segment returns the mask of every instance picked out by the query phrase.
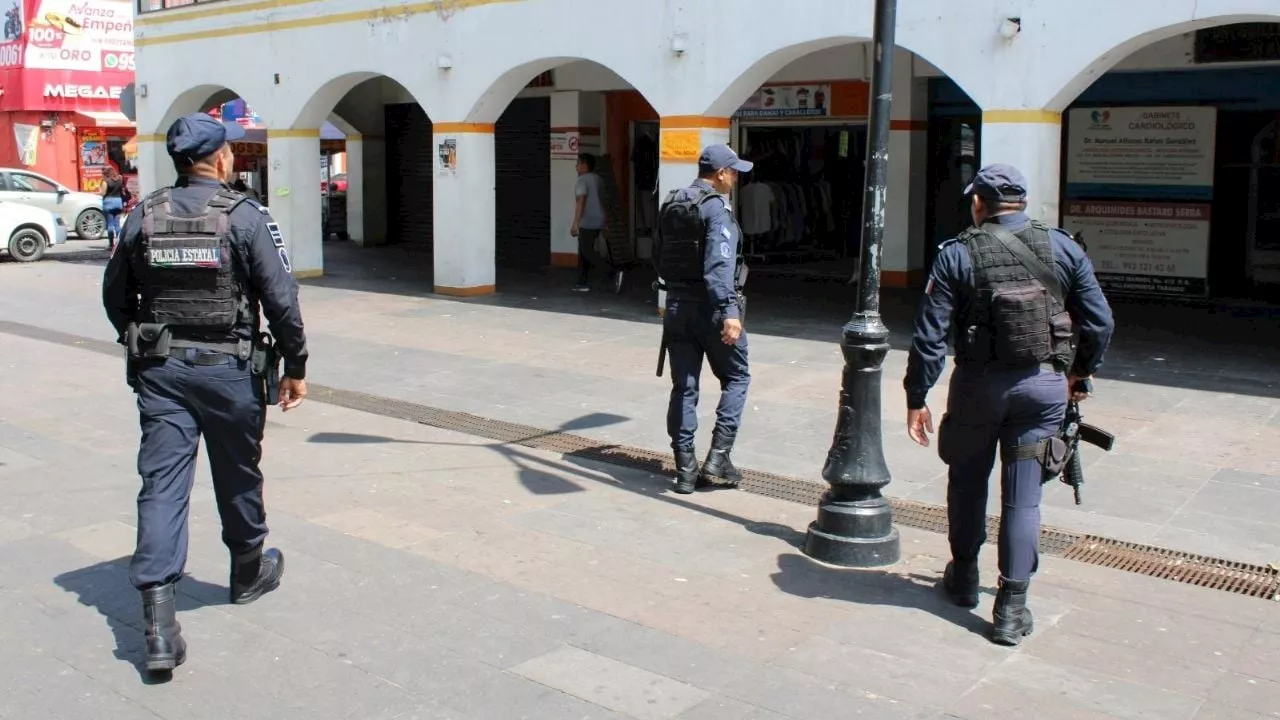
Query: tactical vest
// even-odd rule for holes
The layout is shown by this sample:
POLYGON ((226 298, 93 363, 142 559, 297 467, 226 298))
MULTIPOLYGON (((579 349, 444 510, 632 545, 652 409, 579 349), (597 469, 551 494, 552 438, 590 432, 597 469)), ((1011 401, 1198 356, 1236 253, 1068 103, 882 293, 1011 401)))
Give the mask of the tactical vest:
POLYGON ((244 198, 242 194, 223 188, 217 190, 200 213, 193 216, 175 215, 172 210, 171 187, 150 195, 144 202, 141 239, 138 248, 138 264, 142 289, 138 323, 162 323, 178 334, 206 337, 226 334, 237 324, 246 301, 236 276, 231 245, 230 212, 244 198))
POLYGON ((664 282, 671 284, 699 284, 704 282, 704 264, 707 228, 701 213, 701 205, 715 198, 723 198, 717 192, 701 188, 693 188, 697 191, 693 196, 683 199, 677 199, 681 190, 672 191, 662 205, 658 220, 658 235, 653 254, 655 269, 664 282))
POLYGON ((1024 366, 1051 362, 1065 369, 1073 355, 1071 318, 1064 308, 1062 289, 1055 273, 1052 245, 1048 226, 1033 220, 1029 226, 1012 235, 1026 247, 1043 266, 1036 273, 987 227, 967 229, 958 239, 966 245, 972 262, 975 294, 968 316, 961 325, 957 346, 959 359, 970 362, 1011 366, 1024 366), (1042 281, 1037 274, 1052 282, 1042 281))

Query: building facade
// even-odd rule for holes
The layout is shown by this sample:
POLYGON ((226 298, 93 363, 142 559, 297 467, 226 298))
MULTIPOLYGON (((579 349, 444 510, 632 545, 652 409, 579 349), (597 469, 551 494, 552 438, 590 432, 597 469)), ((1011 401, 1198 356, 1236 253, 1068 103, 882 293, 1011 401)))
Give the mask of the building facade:
MULTIPOLYGON (((0 51, 0 166, 37 173, 72 189, 96 193, 101 189, 103 169, 111 165, 136 184, 134 136, 134 124, 120 112, 120 95, 134 78, 133 5, 131 0, 10 0, 4 4, 6 12, 0 51)), ((52 191, 42 179, 22 180, 23 188, 6 188, 10 192, 31 187, 33 192, 52 191)))
MULTIPOLYGON (((614 214, 643 258, 658 196, 691 180, 701 145, 730 142, 759 166, 734 197, 754 267, 845 273, 858 256, 873 1, 805 3, 781 13, 777 3, 707 0, 433 0, 403 5, 367 0, 217 0, 195 4, 145 0, 137 20, 139 167, 144 190, 170 181, 174 172, 163 150, 163 130, 178 116, 240 96, 267 126, 267 203, 285 231, 297 276, 322 274, 320 129, 327 120, 346 133, 347 223, 351 239, 367 244, 408 243, 430 248, 436 292, 466 297, 495 291, 497 263, 531 267, 574 264, 576 243, 569 235, 575 155, 582 150, 601 155, 614 214)), ((887 285, 918 283, 937 243, 967 222, 959 191, 980 164, 998 161, 1018 165, 1031 181, 1031 214, 1084 232, 1110 290, 1140 294, 1238 296, 1280 282, 1272 205, 1280 167, 1275 118, 1280 109, 1279 5, 1273 0, 1079 0, 1068 4, 1030 0, 900 0, 898 11, 889 189, 882 268, 887 285)))

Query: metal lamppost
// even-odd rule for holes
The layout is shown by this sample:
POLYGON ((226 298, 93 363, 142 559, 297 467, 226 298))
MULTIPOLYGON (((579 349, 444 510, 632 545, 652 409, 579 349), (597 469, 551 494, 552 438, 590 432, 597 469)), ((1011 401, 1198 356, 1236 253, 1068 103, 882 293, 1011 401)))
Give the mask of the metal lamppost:
POLYGON ((809 526, 804 549, 806 554, 825 563, 849 567, 874 567, 895 564, 900 558, 900 537, 892 522, 892 509, 880 490, 892 480, 884 458, 881 422, 881 383, 883 362, 889 348, 889 331, 880 318, 880 259, 884 228, 897 0, 876 0, 873 42, 874 60, 870 91, 870 116, 862 221, 863 232, 857 307, 851 319, 843 328, 842 351, 845 359, 837 425, 822 475, 831 486, 820 501, 817 520, 809 526))

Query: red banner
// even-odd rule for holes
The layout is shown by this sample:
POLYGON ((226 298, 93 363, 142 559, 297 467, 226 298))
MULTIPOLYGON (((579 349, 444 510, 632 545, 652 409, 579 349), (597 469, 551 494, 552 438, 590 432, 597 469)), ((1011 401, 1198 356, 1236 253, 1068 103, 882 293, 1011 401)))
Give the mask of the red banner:
POLYGON ((134 80, 133 5, 129 0, 0 0, 0 7, 9 2, 0 39, 0 73, 3 77, 3 93, 0 97, 0 110, 119 112, 119 94, 134 80))

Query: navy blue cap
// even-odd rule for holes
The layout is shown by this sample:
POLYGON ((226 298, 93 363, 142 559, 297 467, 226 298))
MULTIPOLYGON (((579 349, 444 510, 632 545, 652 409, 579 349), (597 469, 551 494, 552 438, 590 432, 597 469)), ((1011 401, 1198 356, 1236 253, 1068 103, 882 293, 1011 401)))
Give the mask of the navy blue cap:
POLYGON ((732 169, 739 172, 750 172, 753 168, 752 162, 742 160, 727 144, 717 144, 704 147, 699 159, 699 169, 705 171, 717 171, 725 169, 732 169))
POLYGON ((236 124, 224 123, 205 113, 194 113, 178 119, 168 130, 166 138, 167 151, 171 157, 192 162, 198 161, 215 153, 226 143, 242 139, 246 134, 243 128, 236 124))
POLYGON ((973 180, 963 192, 967 196, 976 193, 984 197, 1003 202, 1016 203, 1025 201, 1027 194, 1027 181, 1020 171, 1011 165, 995 163, 981 168, 973 180))

